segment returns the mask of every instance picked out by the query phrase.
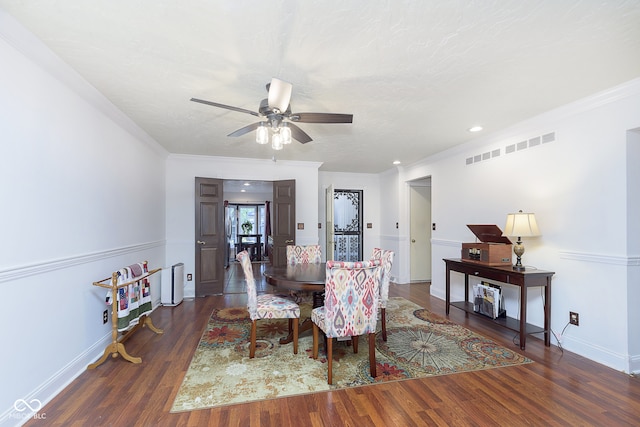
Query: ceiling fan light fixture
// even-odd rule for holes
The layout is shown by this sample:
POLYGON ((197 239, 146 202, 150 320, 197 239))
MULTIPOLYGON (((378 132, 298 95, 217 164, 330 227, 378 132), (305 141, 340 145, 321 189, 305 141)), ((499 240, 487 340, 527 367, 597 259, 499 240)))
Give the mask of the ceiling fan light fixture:
POLYGON ((283 148, 283 140, 282 135, 279 134, 281 133, 274 133, 273 137, 272 138, 272 149, 275 150, 282 150, 283 148))
POLYGON ((287 144, 291 144, 292 140, 292 136, 291 129, 288 125, 287 123, 282 123, 282 126, 280 130, 280 133, 282 137, 282 143, 286 145, 287 144))
POLYGON ((262 121, 256 131, 256 142, 259 144, 266 144, 269 142, 268 139, 269 134, 268 129, 264 124, 262 121))

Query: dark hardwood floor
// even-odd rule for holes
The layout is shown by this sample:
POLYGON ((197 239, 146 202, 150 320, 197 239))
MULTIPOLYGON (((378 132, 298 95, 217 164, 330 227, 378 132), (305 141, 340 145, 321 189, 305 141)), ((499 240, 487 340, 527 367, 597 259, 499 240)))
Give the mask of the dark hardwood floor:
MULTIPOLYGON (((143 364, 132 364, 120 358, 109 359, 97 368, 83 373, 40 411, 47 419, 30 421, 27 425, 68 426, 380 426, 615 426, 640 425, 640 379, 608 368, 556 347, 546 348, 540 339, 528 339, 526 351, 521 351, 514 343, 514 332, 492 328, 490 323, 472 316, 467 319, 462 311, 452 308, 450 319, 533 359, 534 364, 375 385, 176 414, 169 412, 212 308, 246 304, 242 274, 233 264, 229 269, 226 295, 186 300, 178 307, 161 307, 152 314, 154 324, 165 331, 163 335, 157 335, 148 330, 138 330, 125 345, 131 355, 143 357, 143 364)), ((429 295, 429 283, 391 286, 390 295, 403 297, 444 316, 444 302, 429 295)), ((261 277, 260 264, 255 264, 256 278, 261 277)), ((263 281, 261 290, 271 291, 263 281)))

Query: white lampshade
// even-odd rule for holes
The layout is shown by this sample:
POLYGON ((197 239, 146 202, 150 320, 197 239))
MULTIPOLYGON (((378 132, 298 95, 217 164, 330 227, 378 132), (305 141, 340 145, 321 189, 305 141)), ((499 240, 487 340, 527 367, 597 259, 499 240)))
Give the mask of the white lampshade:
POLYGON ((256 142, 259 144, 267 144, 268 142, 268 133, 269 135, 268 127, 265 126, 264 123, 260 123, 260 124, 256 131, 256 142))
POLYGON ((280 133, 282 137, 282 143, 286 145, 287 144, 291 144, 292 140, 291 128, 289 127, 287 123, 282 123, 280 130, 280 133))
POLYGON ((291 96, 292 90, 292 84, 278 79, 276 78, 272 78, 269 88, 268 99, 268 104, 270 108, 278 110, 278 113, 284 113, 288 108, 291 96))
POLYGON ((283 148, 283 144, 282 137, 278 131, 276 134, 275 132, 272 138, 272 149, 275 150, 282 150, 283 148))
POLYGON ((502 235, 512 237, 529 237, 540 236, 540 232, 536 220, 534 213, 524 213, 520 211, 517 213, 511 213, 507 215, 506 224, 502 235))

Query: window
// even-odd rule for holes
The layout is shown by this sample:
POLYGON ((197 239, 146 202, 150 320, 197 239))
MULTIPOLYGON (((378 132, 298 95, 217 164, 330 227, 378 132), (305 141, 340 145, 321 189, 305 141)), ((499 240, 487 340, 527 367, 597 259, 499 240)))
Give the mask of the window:
POLYGON ((231 240, 235 243, 239 242, 238 234, 261 234, 261 242, 266 242, 265 227, 265 204, 234 204, 230 203, 228 206, 228 217, 231 221, 231 240), (249 224, 250 226, 243 228, 243 224, 249 224))

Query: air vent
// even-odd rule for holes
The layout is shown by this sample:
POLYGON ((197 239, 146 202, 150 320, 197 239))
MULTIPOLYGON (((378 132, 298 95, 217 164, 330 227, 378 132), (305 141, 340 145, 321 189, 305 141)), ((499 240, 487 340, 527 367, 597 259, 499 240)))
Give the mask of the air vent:
MULTIPOLYGON (((505 154, 509 154, 529 148, 533 148, 556 140, 555 132, 551 132, 540 136, 538 136, 512 144, 505 146, 505 154)), ((475 155, 471 157, 467 157, 465 160, 466 165, 470 165, 501 156, 501 149, 494 149, 494 150, 475 155)))

